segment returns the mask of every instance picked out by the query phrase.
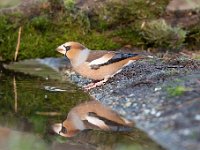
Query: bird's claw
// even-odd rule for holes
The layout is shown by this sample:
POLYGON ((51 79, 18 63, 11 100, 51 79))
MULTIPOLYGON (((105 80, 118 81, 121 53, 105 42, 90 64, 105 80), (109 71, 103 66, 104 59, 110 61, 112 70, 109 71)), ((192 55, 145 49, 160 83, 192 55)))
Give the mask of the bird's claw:
POLYGON ((85 90, 87 91, 94 88, 105 84, 105 82, 103 80, 95 83, 91 83, 85 86, 84 87, 85 90))

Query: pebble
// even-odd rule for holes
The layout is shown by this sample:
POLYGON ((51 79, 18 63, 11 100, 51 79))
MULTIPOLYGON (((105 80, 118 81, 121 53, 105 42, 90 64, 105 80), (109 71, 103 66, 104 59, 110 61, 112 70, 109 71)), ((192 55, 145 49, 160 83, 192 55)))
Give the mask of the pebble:
POLYGON ((127 102, 125 105, 125 107, 130 107, 132 103, 131 102, 127 102))
POLYGON ((161 87, 156 87, 154 90, 154 91, 158 91, 162 89, 161 87))
POLYGON ((142 107, 146 107, 146 104, 142 104, 142 107))
POLYGON ((126 114, 127 113, 123 110, 118 111, 120 112, 120 114, 125 116, 126 114))
POLYGON ((133 103, 133 105, 134 107, 138 105, 138 103, 133 103))
POLYGON ((157 117, 159 117, 161 114, 161 112, 158 112, 154 115, 157 117))
POLYGON ((183 129, 185 130, 181 130, 181 134, 185 135, 186 136, 190 134, 191 133, 189 129, 183 129))
POLYGON ((154 109, 152 109, 151 112, 152 115, 155 115, 156 114, 156 110, 154 109))
POLYGON ((128 97, 132 97, 136 94, 133 93, 129 95, 128 96, 128 97))
POLYGON ((149 109, 145 109, 144 112, 145 114, 149 114, 150 112, 150 110, 149 109))
POLYGON ((196 114, 198 115, 195 115, 195 118, 194 116, 195 120, 200 121, 200 114, 196 114))

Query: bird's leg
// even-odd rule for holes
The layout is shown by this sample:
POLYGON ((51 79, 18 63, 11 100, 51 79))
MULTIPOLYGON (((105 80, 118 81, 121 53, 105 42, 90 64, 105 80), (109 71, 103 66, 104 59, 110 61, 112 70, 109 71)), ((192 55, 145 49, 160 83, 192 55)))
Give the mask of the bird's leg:
POLYGON ((87 88, 92 86, 96 83, 95 82, 91 82, 93 83, 90 83, 84 86, 85 89, 87 89, 87 88))
POLYGON ((95 83, 99 82, 99 80, 93 80, 93 82, 88 84, 82 87, 84 87, 84 89, 88 90, 86 89, 95 85, 95 83))
POLYGON ((94 83, 91 83, 83 87, 87 90, 89 90, 98 86, 100 86, 106 84, 104 83, 108 81, 107 80, 111 77, 109 76, 105 77, 104 79, 94 83))

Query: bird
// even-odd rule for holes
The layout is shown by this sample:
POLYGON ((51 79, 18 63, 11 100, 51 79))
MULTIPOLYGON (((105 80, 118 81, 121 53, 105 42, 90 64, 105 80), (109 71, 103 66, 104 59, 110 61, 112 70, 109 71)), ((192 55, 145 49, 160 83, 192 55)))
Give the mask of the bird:
POLYGON ((108 80, 110 78, 121 71, 123 67, 124 67, 135 61, 143 58, 144 57, 136 53, 125 53, 112 51, 108 51, 102 50, 94 51, 89 49, 83 45, 77 42, 67 42, 57 47, 56 50, 60 53, 64 55, 69 59, 71 64, 74 71, 81 75, 92 80, 95 81, 85 86, 85 90, 89 90, 98 86, 105 84, 108 80))
POLYGON ((68 114, 66 119, 61 123, 56 123, 52 125, 53 130, 58 134, 64 137, 72 137, 84 130, 93 129, 108 131, 130 131, 134 125, 134 123, 124 118, 119 115, 114 111, 113 111, 109 108, 104 106, 99 102, 96 100, 92 100, 80 104, 71 109, 68 114))

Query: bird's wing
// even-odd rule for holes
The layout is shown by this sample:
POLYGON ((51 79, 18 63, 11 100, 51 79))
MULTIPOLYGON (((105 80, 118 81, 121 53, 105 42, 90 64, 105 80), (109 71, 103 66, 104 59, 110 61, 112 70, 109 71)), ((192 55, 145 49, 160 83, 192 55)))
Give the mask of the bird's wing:
POLYGON ((124 53, 116 52, 113 52, 105 54, 103 56, 90 62, 89 64, 91 69, 95 69, 96 70, 100 68, 102 66, 108 65, 122 60, 132 57, 138 56, 140 54, 132 53, 124 53))
POLYGON ((124 125, 118 123, 108 119, 104 117, 98 115, 94 112, 88 112, 88 114, 86 118, 89 123, 91 123, 91 124, 96 126, 101 129, 105 130, 120 131, 128 131, 132 128, 131 127, 124 125))
POLYGON ((109 53, 111 53, 115 54, 115 52, 113 51, 99 50, 91 50, 89 55, 86 61, 88 62, 92 62, 92 61, 104 56, 105 55, 109 53))
POLYGON ((109 126, 107 126, 103 120, 101 120, 98 118, 91 116, 86 116, 86 121, 87 119, 88 123, 93 124, 91 125, 96 126, 100 128, 100 129, 109 130, 109 126))
POLYGON ((94 112, 88 112, 88 117, 92 117, 102 121, 102 123, 103 121, 105 125, 108 126, 113 126, 122 125, 118 123, 108 119, 104 117, 100 116, 94 112))

